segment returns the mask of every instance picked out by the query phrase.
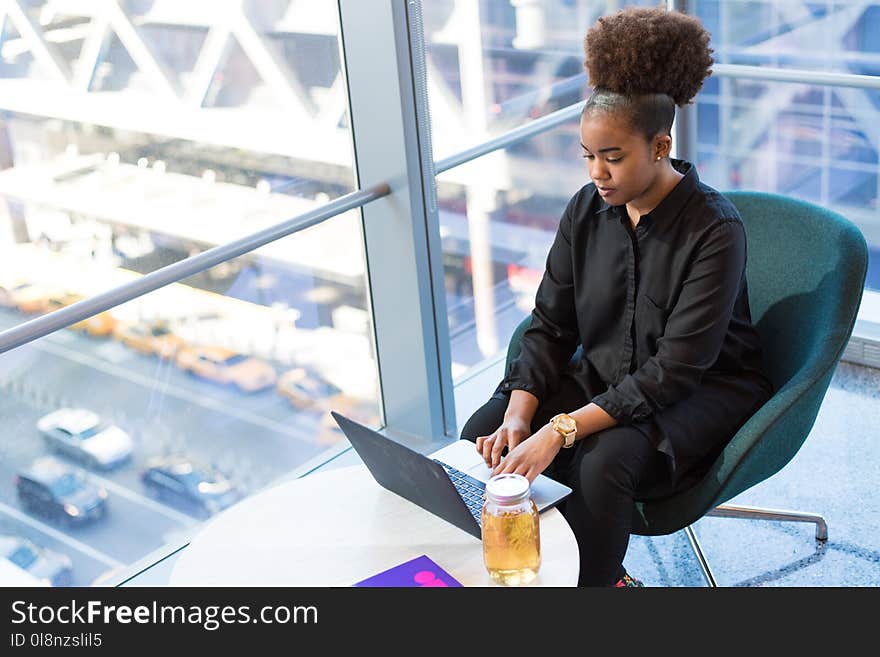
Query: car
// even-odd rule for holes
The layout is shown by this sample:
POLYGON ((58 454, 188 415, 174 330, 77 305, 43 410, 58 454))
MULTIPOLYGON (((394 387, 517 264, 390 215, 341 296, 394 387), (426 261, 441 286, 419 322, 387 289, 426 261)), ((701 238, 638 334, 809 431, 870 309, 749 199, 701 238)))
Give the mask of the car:
POLYGON ((0 535, 0 558, 4 558, 39 579, 47 582, 53 586, 70 586, 72 581, 72 560, 66 555, 38 546, 26 538, 12 535, 0 535))
POLYGON ((335 401, 345 394, 339 387, 329 381, 314 369, 307 366, 301 366, 286 371, 279 377, 276 386, 277 391, 283 396, 295 407, 302 410, 320 410, 337 405, 335 401))
POLYGON ((214 468, 200 463, 185 455, 174 455, 155 458, 149 461, 140 476, 142 483, 152 494, 184 510, 203 517, 208 517, 232 505, 243 497, 242 491, 226 476, 214 468))
POLYGON ((70 329, 83 332, 94 337, 105 337, 111 335, 118 324, 118 320, 107 310, 75 323, 69 326, 70 329))
POLYGON ((146 355, 154 354, 162 358, 172 358, 181 346, 185 345, 183 339, 171 331, 170 327, 167 322, 156 321, 154 322, 120 323, 114 330, 114 337, 127 346, 146 355))
POLYGON ((18 296, 27 292, 34 284, 17 278, 17 280, 9 281, 0 284, 0 306, 12 308, 16 308, 18 304, 16 300, 18 296))
POLYGON ((43 284, 18 280, 14 282, 0 285, 0 305, 21 310, 23 304, 26 310, 36 304, 41 304, 45 298, 61 295, 63 291, 56 287, 43 284))
POLYGON ((65 307, 82 299, 82 296, 66 291, 37 285, 33 285, 15 295, 15 302, 19 311, 29 314, 44 314, 65 307))
POLYGON ((45 415, 37 421, 37 428, 50 447, 62 454, 67 455, 95 468, 110 469, 123 463, 131 456, 133 449, 133 442, 130 436, 121 428, 103 419, 96 412, 83 408, 63 407, 45 415))
MULTIPOLYGON (((82 332, 94 337, 106 337, 112 334, 119 323, 118 319, 109 311, 103 311, 70 325, 69 328, 76 331, 82 332)), ((68 293, 66 300, 68 305, 82 300, 86 297, 75 293, 68 293)))
MULTIPOLYGON (((0 306, 11 307, 30 314, 44 314, 73 304, 86 298, 79 294, 48 287, 44 285, 28 283, 19 283, 9 286, 0 286, 0 306)), ((116 318, 108 311, 104 311, 73 324, 68 328, 83 332, 95 337, 103 337, 109 335, 117 323, 116 318)))
POLYGON ((71 525, 80 525, 96 520, 106 515, 108 493, 104 487, 95 485, 89 482, 80 471, 70 467, 50 457, 40 457, 15 476, 15 486, 18 498, 23 508, 31 512, 53 520, 71 525))
MULTIPOLYGON (((26 301, 22 301, 18 308, 26 312, 44 314, 68 306, 83 300, 84 296, 74 292, 65 291, 45 296, 34 295, 26 301)), ((118 321, 109 311, 104 311, 72 324, 68 327, 73 330, 83 332, 94 337, 104 337, 110 335, 118 321)))
POLYGON ((371 425, 378 424, 379 418, 375 411, 375 404, 348 394, 335 384, 328 380, 313 367, 305 365, 285 371, 279 378, 275 388, 297 409, 303 411, 312 411, 320 414, 318 429, 318 442, 322 444, 334 444, 345 438, 329 411, 335 411, 360 422, 371 425))
POLYGON ((240 353, 230 349, 215 347, 187 347, 179 350, 175 358, 176 364, 183 370, 204 378, 226 385, 233 385, 243 392, 256 392, 271 387, 276 381, 277 375, 273 367, 266 361, 240 353))
POLYGON ((373 409, 373 405, 346 393, 310 366, 302 366, 286 371, 280 376, 276 385, 277 391, 287 399, 298 410, 316 412, 320 414, 317 437, 319 444, 335 444, 345 439, 337 424, 330 414, 331 409, 355 420, 372 426, 378 424, 378 417, 373 409))

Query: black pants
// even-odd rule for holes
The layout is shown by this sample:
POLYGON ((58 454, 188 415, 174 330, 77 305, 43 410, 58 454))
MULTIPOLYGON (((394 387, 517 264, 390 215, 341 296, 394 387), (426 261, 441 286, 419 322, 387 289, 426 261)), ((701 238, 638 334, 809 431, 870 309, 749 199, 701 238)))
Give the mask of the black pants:
MULTIPOLYGON (((628 546, 635 499, 672 493, 672 483, 666 456, 656 450, 643 433, 633 427, 617 426, 587 436, 576 442, 572 448, 562 449, 544 473, 572 488, 574 492, 558 507, 575 534, 580 553, 579 586, 612 586, 624 573, 622 562, 628 546)), ((464 426, 461 437, 474 442, 477 437, 490 435, 501 425, 509 397, 499 393, 474 413, 464 426)), ((533 434, 559 412, 570 412, 586 404, 575 387, 562 385, 561 390, 538 408, 531 426, 533 434)))

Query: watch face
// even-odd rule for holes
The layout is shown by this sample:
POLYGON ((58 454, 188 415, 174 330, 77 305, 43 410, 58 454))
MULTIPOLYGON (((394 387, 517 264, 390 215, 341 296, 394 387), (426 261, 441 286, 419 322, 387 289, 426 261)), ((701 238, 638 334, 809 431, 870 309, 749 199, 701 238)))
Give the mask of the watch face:
POLYGON ((568 433, 576 430, 576 423, 572 417, 564 415, 557 418, 557 425, 564 433, 568 433))

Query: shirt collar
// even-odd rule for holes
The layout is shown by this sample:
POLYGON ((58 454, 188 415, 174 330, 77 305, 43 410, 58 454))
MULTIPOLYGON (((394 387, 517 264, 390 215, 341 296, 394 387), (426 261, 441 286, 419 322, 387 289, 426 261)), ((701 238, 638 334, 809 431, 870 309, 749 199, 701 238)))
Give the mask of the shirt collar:
MULTIPOLYGON (((672 165, 683 177, 664 199, 649 213, 643 216, 651 218, 651 223, 658 221, 672 220, 676 217, 683 206, 697 188, 699 179, 696 168, 692 163, 684 160, 670 158, 672 165)), ((612 210, 606 214, 607 218, 619 217, 621 212, 625 212, 624 205, 614 206, 608 204, 600 195, 597 213, 612 210)))

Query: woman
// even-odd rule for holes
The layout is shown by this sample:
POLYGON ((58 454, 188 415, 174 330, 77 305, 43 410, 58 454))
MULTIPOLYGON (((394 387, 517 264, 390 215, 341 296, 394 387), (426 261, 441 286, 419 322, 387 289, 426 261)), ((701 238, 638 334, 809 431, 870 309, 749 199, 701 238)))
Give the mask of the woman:
POLYGON ((711 72, 710 36, 695 18, 660 8, 629 8, 597 21, 585 38, 586 67, 594 90, 581 116, 581 144, 591 182, 574 195, 563 214, 535 300, 530 326, 522 336, 522 354, 514 360, 492 398, 467 421, 461 436, 472 441, 494 473, 517 472, 532 480, 542 471, 575 489, 561 509, 579 541, 581 585, 642 586, 622 566, 629 539, 634 500, 668 495, 693 483, 709 466, 747 418, 772 396, 772 385, 764 373, 759 337, 751 321, 745 275, 747 238, 736 208, 714 189, 700 182, 693 164, 669 158, 675 105, 689 104, 711 72), (579 344, 583 354, 571 360, 579 344))

